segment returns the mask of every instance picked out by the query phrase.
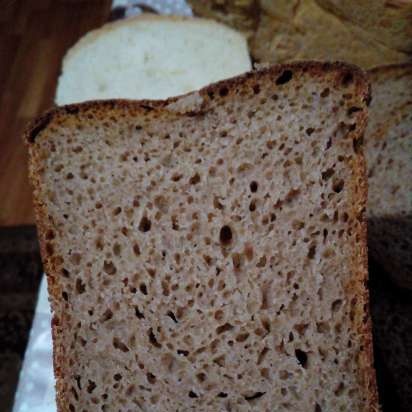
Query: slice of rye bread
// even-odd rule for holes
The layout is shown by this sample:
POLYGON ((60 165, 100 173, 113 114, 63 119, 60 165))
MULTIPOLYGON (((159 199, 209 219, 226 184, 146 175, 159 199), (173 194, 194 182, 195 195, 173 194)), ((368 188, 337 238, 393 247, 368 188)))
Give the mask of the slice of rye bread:
POLYGON ((366 134, 365 152, 368 165, 369 194, 368 199, 368 218, 369 228, 368 232, 369 250, 372 257, 381 264, 399 285, 403 287, 412 288, 412 64, 408 65, 390 66, 379 67, 369 72, 372 88, 372 100, 370 108, 370 119, 366 134))
POLYGON ((369 86, 365 74, 355 67, 337 63, 302 62, 297 64, 273 66, 209 86, 197 92, 164 101, 107 101, 68 106, 50 111, 38 120, 26 134, 30 155, 30 167, 43 260, 46 268, 53 315, 54 361, 59 411, 275 411, 374 411, 378 408, 368 308, 365 210, 366 202, 366 178, 361 139, 366 123, 369 86))

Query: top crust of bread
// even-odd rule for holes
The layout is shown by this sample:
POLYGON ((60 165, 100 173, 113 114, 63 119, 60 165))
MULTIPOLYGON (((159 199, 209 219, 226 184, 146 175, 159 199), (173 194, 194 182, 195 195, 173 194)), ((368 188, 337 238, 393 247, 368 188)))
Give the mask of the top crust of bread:
MULTIPOLYGON (((76 128, 82 121, 87 122, 104 123, 107 119, 126 118, 140 119, 147 117, 154 122, 161 118, 173 120, 201 116, 212 110, 219 110, 219 103, 223 104, 228 99, 239 98, 242 92, 259 94, 260 90, 269 87, 281 87, 292 79, 295 81, 308 76, 330 88, 350 88, 351 94, 350 101, 355 105, 349 114, 355 120, 354 127, 340 137, 352 143, 346 146, 351 153, 349 164, 350 172, 350 181, 345 184, 350 192, 350 215, 354 220, 350 263, 351 278, 345 288, 346 297, 351 300, 352 309, 350 330, 360 344, 360 350, 356 357, 357 369, 358 391, 363 400, 360 404, 356 400, 357 410, 364 412, 378 412, 378 404, 372 352, 371 329, 368 306, 369 300, 365 284, 367 277, 366 225, 364 219, 367 190, 365 171, 365 163, 362 151, 362 137, 367 123, 367 114, 366 107, 370 99, 369 84, 364 73, 356 67, 341 63, 300 62, 295 64, 277 65, 213 84, 197 92, 162 101, 137 101, 115 100, 76 104, 53 109, 39 118, 30 126, 25 135, 30 154, 29 172, 34 191, 35 208, 42 255, 48 277, 48 285, 54 315, 53 319, 54 363, 57 382, 58 405, 61 412, 72 411, 68 405, 70 368, 66 359, 65 339, 71 331, 66 330, 68 325, 61 296, 62 292, 61 278, 62 261, 55 251, 58 244, 53 240, 56 228, 47 200, 47 190, 43 177, 50 153, 41 145, 50 141, 50 149, 53 153, 52 140, 58 129, 76 128)), ((316 412, 322 409, 317 405, 316 412)))

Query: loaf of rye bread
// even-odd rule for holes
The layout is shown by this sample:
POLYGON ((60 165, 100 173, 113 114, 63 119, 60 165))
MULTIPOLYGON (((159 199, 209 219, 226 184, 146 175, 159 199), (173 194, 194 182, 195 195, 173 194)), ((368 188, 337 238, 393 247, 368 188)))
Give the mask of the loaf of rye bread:
POLYGON ((367 162, 369 191, 368 202, 368 243, 370 253, 374 260, 382 265, 385 270, 399 286, 412 289, 412 64, 381 66, 368 72, 372 87, 372 100, 370 108, 369 121, 365 137, 365 154, 367 162))
POLYGON ((367 194, 365 168, 361 138, 366 126, 369 85, 363 72, 353 66, 337 63, 306 62, 274 66, 217 83, 190 94, 163 101, 103 101, 60 107, 41 116, 26 133, 39 234, 53 313, 54 364, 59 412, 106 411, 211 411, 324 411, 372 412, 378 410, 368 305, 366 229, 364 214, 367 194))

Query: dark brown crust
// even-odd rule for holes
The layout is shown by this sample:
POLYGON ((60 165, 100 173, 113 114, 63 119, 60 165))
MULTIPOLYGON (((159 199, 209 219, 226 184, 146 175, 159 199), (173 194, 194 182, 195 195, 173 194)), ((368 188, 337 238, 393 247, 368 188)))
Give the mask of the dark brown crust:
MULTIPOLYGON (((140 101, 120 100, 94 101, 52 109, 30 125, 25 134, 25 141, 30 151, 29 173, 34 192, 34 201, 36 218, 40 240, 42 257, 48 277, 48 290, 53 301, 58 302, 61 295, 58 279, 60 269, 59 263, 48 254, 46 234, 53 224, 48 218, 47 207, 40 198, 38 188, 41 183, 37 172, 41 167, 42 159, 36 149, 36 140, 47 126, 52 126, 55 121, 70 116, 78 116, 91 110, 95 112, 103 112, 108 109, 123 109, 135 116, 140 113, 146 113, 152 111, 169 115, 196 115, 205 111, 212 95, 224 95, 234 93, 237 87, 253 86, 259 79, 269 76, 275 81, 287 70, 294 72, 305 72, 317 77, 333 71, 337 73, 335 79, 336 83, 353 82, 361 104, 367 105, 370 98, 370 88, 365 73, 357 67, 343 63, 324 63, 308 61, 282 65, 276 65, 219 82, 206 87, 197 92, 160 101, 144 100, 140 101), (203 98, 202 106, 177 114, 166 106, 197 94, 203 98)), ((353 204, 352 215, 358 219, 359 223, 355 228, 355 236, 359 238, 360 250, 353 250, 353 273, 352 282, 347 289, 350 296, 356 296, 359 301, 354 319, 353 329, 358 332, 363 349, 359 357, 359 385, 365 389, 365 412, 375 412, 379 410, 373 361, 373 354, 371 334, 371 323, 369 313, 369 295, 366 288, 367 270, 366 224, 364 214, 367 196, 367 188, 365 160, 362 151, 356 152, 351 164, 353 179, 351 185, 353 204)), ((59 338, 60 326, 64 323, 57 316, 64 317, 64 311, 56 313, 52 324, 54 347, 54 367, 55 367, 58 410, 62 412, 68 411, 68 406, 64 402, 64 371, 60 371, 60 366, 64 366, 64 346, 59 338)), ((357 126, 349 135, 354 141, 361 141, 367 122, 367 110, 361 110, 355 114, 357 126)))
MULTIPOLYGON (((241 85, 246 81, 255 80, 268 74, 273 75, 281 75, 284 71, 289 70, 295 71, 300 70, 307 72, 315 76, 321 76, 324 72, 335 71, 340 72, 340 78, 345 83, 345 77, 349 72, 351 75, 351 81, 356 81, 363 102, 369 103, 370 99, 370 87, 365 78, 365 72, 356 66, 341 62, 328 62, 303 61, 294 63, 274 65, 256 70, 225 80, 217 82, 205 87, 197 92, 206 100, 210 100, 209 94, 214 93, 218 94, 219 90, 225 87, 229 90, 233 89, 241 85)), ((190 96, 192 92, 184 95, 163 100, 137 100, 115 99, 90 101, 62 106, 54 108, 46 112, 38 118, 31 124, 27 128, 24 136, 27 143, 34 143, 36 137, 41 131, 41 119, 49 119, 49 122, 44 122, 44 129, 51 120, 59 116, 70 115, 77 115, 80 111, 85 112, 91 109, 101 110, 109 108, 113 109, 118 108, 123 108, 130 111, 159 110, 166 108, 170 104, 176 102, 186 96, 190 96)), ((202 112, 202 107, 197 110, 188 112, 192 115, 197 112, 202 112)))

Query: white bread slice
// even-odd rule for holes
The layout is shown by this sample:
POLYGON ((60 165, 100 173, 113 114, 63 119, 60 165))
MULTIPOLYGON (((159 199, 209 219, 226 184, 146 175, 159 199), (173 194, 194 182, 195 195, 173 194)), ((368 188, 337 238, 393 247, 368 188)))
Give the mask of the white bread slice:
POLYGON ((372 100, 370 110, 370 118, 365 138, 366 155, 368 166, 368 181, 369 185, 368 208, 368 241, 370 253, 373 259, 380 263, 396 282, 400 286, 412 289, 412 64, 379 67, 369 72, 372 88, 372 100))
POLYGON ((161 99, 196 90, 210 83, 243 73, 251 69, 251 64, 246 41, 240 33, 212 20, 172 16, 159 16, 147 14, 108 24, 99 29, 89 32, 69 50, 63 61, 62 73, 59 79, 55 101, 59 105, 98 99, 120 98, 141 99, 161 99))
POLYGON ((195 93, 164 101, 106 101, 67 106, 53 110, 41 117, 26 134, 42 254, 47 274, 53 312, 54 359, 59 412, 108 411, 184 412, 189 411, 311 411, 378 411, 368 308, 365 210, 366 200, 366 174, 360 139, 366 123, 369 88, 364 73, 348 65, 308 62, 267 68, 212 85, 195 93))

